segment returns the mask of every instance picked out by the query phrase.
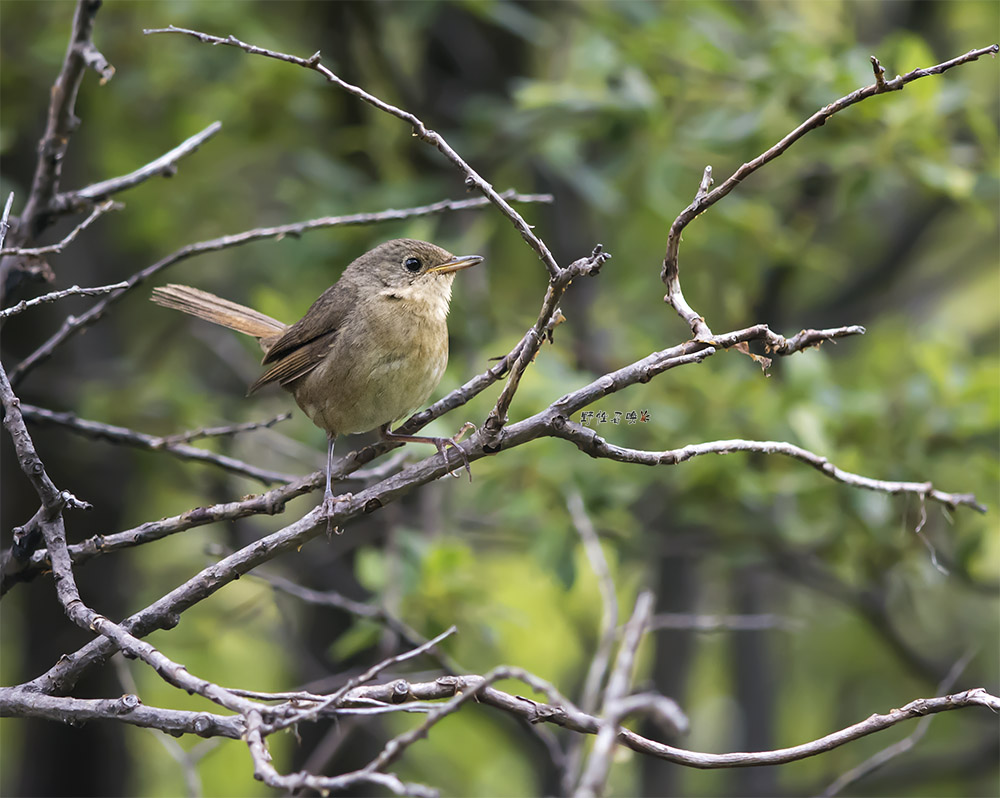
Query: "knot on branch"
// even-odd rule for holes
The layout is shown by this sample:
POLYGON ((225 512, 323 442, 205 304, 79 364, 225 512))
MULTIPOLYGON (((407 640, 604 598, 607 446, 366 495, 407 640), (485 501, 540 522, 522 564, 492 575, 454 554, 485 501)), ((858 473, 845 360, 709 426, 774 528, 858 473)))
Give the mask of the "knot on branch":
POLYGON ((201 714, 194 719, 192 726, 195 733, 202 737, 209 737, 211 736, 210 732, 213 726, 213 722, 209 716, 205 714, 201 714))
MULTIPOLYGON (((501 419, 494 409, 483 424, 483 431, 490 437, 495 438, 501 432, 507 419, 501 419)), ((499 441, 493 440, 494 448, 488 450, 484 444, 484 449, 492 453, 499 450, 499 441)))
POLYGON ((63 508, 88 510, 93 509, 93 505, 83 500, 78 499, 75 495, 68 491, 65 490, 60 493, 60 498, 63 508))
POLYGON ((168 630, 176 627, 180 621, 180 614, 172 612, 163 615, 159 625, 161 629, 168 630))
POLYGON ((607 260, 611 259, 611 254, 603 251, 603 244, 597 244, 589 255, 573 262, 562 271, 563 280, 570 281, 578 276, 594 276, 598 274, 601 268, 607 260))
POLYGON ((405 703, 410 697, 410 687, 409 682, 404 679, 399 679, 392 683, 391 689, 390 703, 397 704, 405 703))
POLYGON ((125 694, 118 700, 113 708, 114 714, 119 715, 128 714, 141 705, 141 701, 138 696, 131 694, 125 694))

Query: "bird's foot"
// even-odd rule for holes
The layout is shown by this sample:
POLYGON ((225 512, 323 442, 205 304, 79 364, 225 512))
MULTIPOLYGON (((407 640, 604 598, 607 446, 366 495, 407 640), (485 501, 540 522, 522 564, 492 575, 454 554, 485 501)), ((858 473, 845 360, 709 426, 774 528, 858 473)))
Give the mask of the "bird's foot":
MULTIPOLYGON (((458 432, 450 438, 432 438, 446 465, 448 462, 447 449, 450 445, 460 456, 464 467, 468 475, 470 483, 472 481, 471 466, 468 456, 464 450, 458 445, 467 433, 476 430, 476 426, 470 422, 465 422, 458 432)), ((457 469, 449 472, 451 476, 458 478, 459 474, 457 469)))
POLYGON ((333 525, 332 520, 337 504, 353 500, 353 495, 349 493, 334 496, 332 491, 327 490, 319 507, 320 516, 326 518, 327 528, 327 535, 337 534, 338 535, 342 533, 342 528, 333 525))
MULTIPOLYGON (((442 457, 447 467, 448 457, 447 450, 450 446, 457 451, 468 474, 471 482, 471 466, 467 453, 458 445, 467 432, 477 429, 472 423, 466 422, 458 432, 450 438, 398 434, 391 431, 388 424, 379 429, 383 440, 394 442, 411 442, 430 443, 435 445, 438 452, 442 457)), ((458 476, 455 472, 451 471, 452 475, 458 476)))

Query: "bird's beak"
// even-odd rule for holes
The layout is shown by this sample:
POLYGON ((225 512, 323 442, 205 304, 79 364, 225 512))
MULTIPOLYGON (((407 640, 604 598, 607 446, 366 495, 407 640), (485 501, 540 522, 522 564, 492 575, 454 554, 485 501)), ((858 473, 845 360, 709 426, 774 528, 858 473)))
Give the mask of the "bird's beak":
POLYGON ((442 274, 453 272, 468 268, 477 264, 484 260, 483 256, 473 255, 457 256, 445 262, 428 269, 427 274, 433 273, 442 274))

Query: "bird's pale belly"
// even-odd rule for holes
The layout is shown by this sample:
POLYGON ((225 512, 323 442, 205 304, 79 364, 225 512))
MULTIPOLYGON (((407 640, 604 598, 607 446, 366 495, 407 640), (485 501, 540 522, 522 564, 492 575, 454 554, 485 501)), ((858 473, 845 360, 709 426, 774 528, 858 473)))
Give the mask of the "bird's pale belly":
POLYGON ((447 333, 431 350, 426 347, 409 347, 380 352, 346 351, 335 347, 327 359, 302 378, 304 385, 294 391, 301 408, 317 426, 336 435, 366 432, 400 419, 419 409, 435 389, 444 373, 448 358, 447 333))

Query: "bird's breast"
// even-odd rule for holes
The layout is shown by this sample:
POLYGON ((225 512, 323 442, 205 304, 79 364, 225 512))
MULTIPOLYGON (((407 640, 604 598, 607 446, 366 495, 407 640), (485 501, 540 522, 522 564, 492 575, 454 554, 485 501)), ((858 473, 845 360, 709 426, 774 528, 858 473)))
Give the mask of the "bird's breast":
POLYGON ((415 298, 375 296, 357 307, 337 336, 328 356, 293 388, 297 402, 317 425, 336 434, 364 432, 397 420, 420 408, 438 385, 448 361, 448 335, 445 316, 438 303, 414 302, 415 298))

